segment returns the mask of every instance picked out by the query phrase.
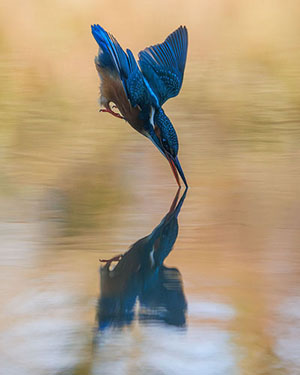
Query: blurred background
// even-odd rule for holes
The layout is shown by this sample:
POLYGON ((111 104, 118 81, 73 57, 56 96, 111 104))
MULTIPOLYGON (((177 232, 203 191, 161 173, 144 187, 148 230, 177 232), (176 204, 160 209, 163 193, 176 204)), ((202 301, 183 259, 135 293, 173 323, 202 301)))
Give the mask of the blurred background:
POLYGON ((12 1, 2 0, 0 6, 0 233, 1 237, 0 258, 0 372, 8 375, 79 374, 242 374, 300 374, 300 236, 300 131, 299 126, 300 104, 300 3, 296 0, 206 0, 162 1, 42 0, 12 1), (179 157, 190 187, 180 215, 178 239, 165 264, 180 269, 187 306, 187 322, 183 330, 160 323, 143 324, 137 320, 126 328, 97 333, 95 318, 99 293, 99 258, 108 258, 125 252, 131 244, 152 231, 168 211, 176 192, 176 184, 168 164, 151 144, 124 122, 98 111, 99 80, 93 62, 98 48, 90 32, 90 24, 99 23, 116 37, 122 46, 137 53, 146 46, 160 42, 181 24, 187 26, 189 33, 189 49, 183 86, 180 95, 166 103, 164 108, 176 128, 180 142, 179 157))

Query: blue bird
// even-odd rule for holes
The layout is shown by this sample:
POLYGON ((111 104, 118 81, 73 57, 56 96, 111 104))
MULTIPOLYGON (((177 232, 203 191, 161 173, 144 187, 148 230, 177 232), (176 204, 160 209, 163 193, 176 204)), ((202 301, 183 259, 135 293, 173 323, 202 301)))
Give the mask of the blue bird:
POLYGON ((115 38, 98 25, 91 25, 92 33, 99 46, 99 52, 95 59, 96 68, 100 77, 100 105, 105 107, 99 111, 110 113, 116 117, 124 119, 138 132, 150 139, 153 143, 169 162, 177 182, 180 187, 178 172, 187 188, 188 185, 177 156, 179 146, 176 132, 170 120, 162 109, 162 105, 169 99, 178 95, 182 85, 187 53, 188 39, 186 26, 181 26, 166 38, 164 42, 147 48, 140 52, 138 64, 129 48, 125 52, 115 38), (117 108, 120 113, 114 112, 112 108, 117 108))
POLYGON ((110 259, 100 259, 105 265, 100 268, 101 283, 100 284, 101 294, 99 299, 97 316, 99 325, 101 331, 109 327, 121 327, 132 324, 134 318, 137 301, 139 301, 139 320, 144 321, 151 321, 156 320, 177 326, 185 326, 185 316, 187 308, 187 303, 184 295, 181 275, 178 269, 166 267, 164 262, 172 250, 178 235, 178 217, 187 193, 187 188, 179 200, 180 189, 178 189, 169 211, 151 233, 132 244, 127 252, 110 259), (117 262, 116 267, 111 267, 111 262, 117 262))

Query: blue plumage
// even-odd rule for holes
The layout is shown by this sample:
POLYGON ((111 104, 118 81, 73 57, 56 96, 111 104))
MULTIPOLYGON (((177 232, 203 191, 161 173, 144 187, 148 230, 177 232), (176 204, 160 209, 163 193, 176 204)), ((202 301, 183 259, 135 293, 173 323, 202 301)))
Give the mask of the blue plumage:
POLYGON ((100 63, 103 62, 103 67, 109 69, 114 72, 117 72, 122 81, 125 90, 128 98, 130 101, 132 106, 134 107, 138 105, 143 110, 149 110, 149 106, 153 103, 153 97, 145 85, 144 78, 131 51, 128 48, 125 52, 114 37, 106 32, 100 25, 92 25, 92 33, 100 47, 102 52, 99 56, 100 63))
POLYGON ((126 86, 126 81, 130 73, 130 70, 128 57, 122 48, 114 37, 106 32, 101 26, 97 25, 92 25, 92 33, 99 46, 102 51, 98 57, 98 61, 101 67, 105 69, 109 69, 112 73, 117 73, 123 82, 124 86, 126 86))
POLYGON ((181 26, 166 38, 164 42, 147 48, 139 53, 138 65, 130 49, 125 52, 114 37, 98 25, 92 25, 92 33, 100 48, 99 53, 95 60, 101 80, 101 102, 105 107, 105 111, 118 117, 122 117, 126 120, 138 131, 149 138, 168 160, 179 185, 177 169, 187 187, 185 178, 177 157, 178 149, 178 141, 175 129, 161 107, 169 99, 178 95, 182 85, 187 53, 188 39, 187 28, 181 26), (122 116, 112 111, 109 105, 112 102, 117 106, 122 116))
POLYGON ((177 135, 175 130, 170 120, 166 115, 162 108, 161 108, 155 112, 154 119, 154 123, 158 125, 161 130, 161 140, 164 147, 173 157, 176 157, 178 153, 178 148, 179 148, 177 135))
POLYGON ((139 310, 139 320, 156 320, 177 326, 184 326, 187 304, 184 294, 180 272, 175 268, 169 268, 164 265, 165 260, 172 250, 178 236, 178 217, 186 195, 186 190, 178 203, 179 194, 177 193, 169 211, 149 235, 140 239, 133 244, 128 251, 118 257, 102 261, 105 265, 100 268, 100 285, 101 293, 98 301, 97 318, 99 330, 103 331, 109 327, 120 327, 131 324, 134 319, 134 312, 139 310), (113 261, 118 261, 112 270, 110 266, 113 261), (135 305, 139 301, 140 306, 135 305))
POLYGON ((170 98, 178 95, 182 84, 187 52, 188 38, 186 27, 181 27, 168 36, 164 42, 147 48, 139 53, 139 64, 144 75, 153 85, 154 90, 158 97, 159 97, 160 105, 162 105, 170 98))
POLYGON ((130 73, 126 82, 126 89, 128 97, 130 100, 133 107, 137 105, 144 109, 150 105, 152 101, 151 100, 150 94, 145 85, 143 76, 131 51, 131 50, 127 49, 127 53, 129 61, 130 73))

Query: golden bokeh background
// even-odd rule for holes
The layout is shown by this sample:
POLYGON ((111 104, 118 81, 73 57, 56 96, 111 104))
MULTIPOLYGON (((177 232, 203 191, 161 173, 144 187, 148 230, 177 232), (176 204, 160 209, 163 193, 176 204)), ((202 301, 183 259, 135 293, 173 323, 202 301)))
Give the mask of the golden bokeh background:
POLYGON ((2 367, 11 374, 73 373, 78 374, 102 373, 146 374, 297 374, 300 370, 299 259, 300 193, 300 66, 300 3, 296 0, 252 0, 118 1, 40 0, 14 1, 2 0, 0 7, 0 186, 1 250, 0 301, 6 306, 0 316, 2 367), (180 142, 180 160, 191 187, 181 213, 178 241, 166 262, 180 269, 189 306, 188 333, 184 335, 162 328, 152 332, 137 324, 122 338, 112 336, 96 353, 91 343, 95 312, 95 301, 99 293, 98 258, 113 256, 125 251, 132 243, 151 232, 168 210, 176 189, 170 168, 154 147, 122 121, 98 112, 99 84, 93 61, 98 48, 90 32, 90 24, 99 23, 116 37, 123 47, 132 49, 135 55, 146 46, 159 42, 180 25, 186 25, 189 32, 189 50, 183 86, 180 95, 167 103, 164 108, 177 130, 180 142), (166 358, 146 358, 142 347, 158 350, 154 335, 159 335, 166 358), (168 336, 179 343, 170 349, 168 336), (175 356, 179 361, 173 368, 170 359, 175 356))

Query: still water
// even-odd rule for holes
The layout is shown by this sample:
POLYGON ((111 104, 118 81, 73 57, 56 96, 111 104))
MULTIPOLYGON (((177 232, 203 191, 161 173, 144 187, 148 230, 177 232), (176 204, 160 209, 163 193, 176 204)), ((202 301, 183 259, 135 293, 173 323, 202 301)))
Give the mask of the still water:
POLYGON ((98 81, 92 61, 97 49, 87 32, 77 55, 72 44, 61 43, 50 48, 47 56, 37 52, 41 45, 22 51, 22 60, 18 51, 3 48, 0 65, 0 143, 1 170, 0 175, 0 270, 0 374, 12 375, 76 374, 227 375, 300 375, 300 190, 299 71, 291 53, 288 60, 280 59, 287 50, 277 50, 277 64, 258 53, 241 58, 215 55, 205 59, 196 53, 197 45, 192 37, 184 83, 180 96, 166 104, 165 109, 177 130, 180 141, 180 160, 190 186, 188 191, 178 191, 169 166, 150 142, 135 132, 123 121, 97 111, 98 81), (79 63, 78 70, 70 57, 79 63))

